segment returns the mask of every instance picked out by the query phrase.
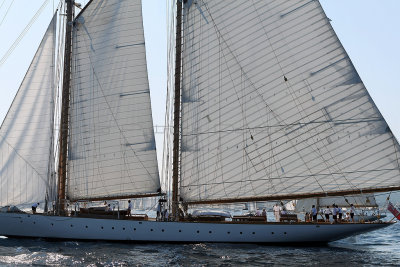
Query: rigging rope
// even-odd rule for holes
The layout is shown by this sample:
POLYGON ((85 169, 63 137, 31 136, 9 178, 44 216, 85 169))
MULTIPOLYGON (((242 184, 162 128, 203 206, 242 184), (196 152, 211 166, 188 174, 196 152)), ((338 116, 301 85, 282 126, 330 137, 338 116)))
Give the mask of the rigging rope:
MULTIPOLYGON (((0 27, 1 26, 5 19, 8 13, 11 8, 11 7, 15 0, 12 0, 12 1, 7 10, 3 18, 0 23, 0 27)), ((5 2, 6 1, 4 1, 0 8, 2 7, 5 2)))
POLYGON ((3 6, 6 0, 3 0, 2 4, 0 6, 0 11, 3 6))
MULTIPOLYGON (((8 50, 3 56, 0 60, 0 67, 5 63, 8 58, 19 44, 21 40, 22 40, 33 24, 38 18, 39 16, 43 11, 46 6, 49 2, 49 0, 44 0, 44 2, 37 12, 36 13, 32 18, 28 24, 20 34, 17 39, 16 39, 12 45, 8 50)), ((0 24, 1 26, 1 22, 0 24)))

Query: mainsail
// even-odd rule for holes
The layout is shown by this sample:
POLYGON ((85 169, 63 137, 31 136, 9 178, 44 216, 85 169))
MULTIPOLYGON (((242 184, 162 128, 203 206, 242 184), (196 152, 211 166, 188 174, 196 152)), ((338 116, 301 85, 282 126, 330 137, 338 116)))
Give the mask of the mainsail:
POLYGON ((67 194, 70 200, 85 199, 120 198, 157 192, 160 187, 150 102, 150 95, 147 73, 144 36, 142 20, 142 7, 141 0, 113 1, 91 1, 75 20, 73 34, 70 117, 68 159, 68 187, 67 194))
POLYGON ((56 15, 54 15, 17 93, 0 129, 0 206, 32 203, 44 201, 49 185, 49 163, 52 158, 50 141, 52 137, 53 125, 52 111, 54 104, 54 68, 55 58, 54 54, 56 30, 56 15))
POLYGON ((319 2, 314 0, 275 1, 231 0, 223 1, 195 0, 185 1, 183 21, 182 99, 181 110, 182 122, 181 133, 180 198, 189 203, 214 202, 304 197, 312 195, 369 190, 388 190, 400 187, 400 146, 367 91, 352 63, 333 30, 319 2))

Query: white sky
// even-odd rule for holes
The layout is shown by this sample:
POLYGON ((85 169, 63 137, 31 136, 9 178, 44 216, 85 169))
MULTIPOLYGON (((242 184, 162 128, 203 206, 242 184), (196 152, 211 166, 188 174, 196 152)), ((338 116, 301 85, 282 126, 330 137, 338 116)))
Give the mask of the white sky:
MULTIPOLYGON (((385 118, 396 137, 400 138, 400 87, 397 79, 400 75, 400 22, 398 13, 400 9, 400 0, 321 0, 322 5, 331 21, 334 28, 374 101, 385 118)), ((37 20, 4 64, 0 65, 0 120, 2 121, 23 78, 32 58, 52 16, 53 10, 53 3, 58 3, 58 0, 0 0, 0 61, 43 3, 47 1, 47 5, 37 20)), ((164 125, 164 120, 166 85, 166 47, 167 43, 166 28, 166 0, 142 0, 149 76, 152 101, 154 125, 164 125)), ((159 160, 161 160, 163 134, 156 134, 159 160)), ((85 4, 87 0, 76 1, 85 4)))

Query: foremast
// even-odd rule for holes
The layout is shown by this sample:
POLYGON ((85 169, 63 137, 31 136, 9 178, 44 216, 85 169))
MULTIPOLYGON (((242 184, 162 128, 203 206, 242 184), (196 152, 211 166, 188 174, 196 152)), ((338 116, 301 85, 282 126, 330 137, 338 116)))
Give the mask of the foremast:
POLYGON ((174 124, 173 147, 173 165, 172 188, 172 213, 175 220, 179 217, 178 214, 179 199, 178 198, 179 171, 180 145, 180 118, 181 96, 181 81, 182 41, 182 2, 178 0, 176 2, 177 6, 176 29, 176 47, 175 70, 175 78, 174 101, 174 124))
POLYGON ((66 4, 66 29, 65 42, 64 65, 63 80, 62 99, 61 114, 60 123, 59 146, 59 154, 58 177, 58 201, 57 210, 58 214, 63 214, 65 210, 66 188, 66 177, 68 141, 68 125, 69 113, 70 91, 71 60, 72 42, 73 13, 73 0, 65 0, 66 4))

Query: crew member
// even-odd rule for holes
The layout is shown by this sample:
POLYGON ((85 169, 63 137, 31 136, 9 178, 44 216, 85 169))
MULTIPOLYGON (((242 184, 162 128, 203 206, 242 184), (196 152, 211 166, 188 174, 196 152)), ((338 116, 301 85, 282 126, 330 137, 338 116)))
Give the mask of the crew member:
POLYGON ((275 204, 275 206, 273 208, 274 215, 276 223, 277 222, 281 221, 280 220, 280 217, 281 209, 279 205, 277 204, 275 204))
POLYGON ((36 203, 32 205, 32 211, 34 215, 36 212, 36 210, 39 205, 39 203, 36 203))
POLYGON ((128 200, 128 205, 127 214, 129 218, 131 215, 132 205, 131 200, 128 200))
POLYGON ((325 216, 325 221, 328 222, 329 222, 329 219, 331 211, 329 207, 328 205, 324 212, 325 216))
POLYGON ((316 222, 317 220, 317 208, 316 210, 315 205, 312 205, 312 209, 311 212, 312 216, 312 220, 316 222))
POLYGON ((355 208, 353 204, 351 204, 350 207, 350 214, 351 220, 354 224, 354 220, 355 208))

